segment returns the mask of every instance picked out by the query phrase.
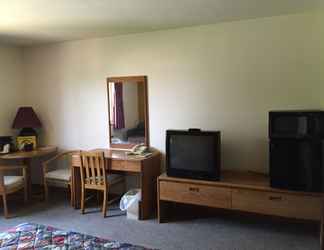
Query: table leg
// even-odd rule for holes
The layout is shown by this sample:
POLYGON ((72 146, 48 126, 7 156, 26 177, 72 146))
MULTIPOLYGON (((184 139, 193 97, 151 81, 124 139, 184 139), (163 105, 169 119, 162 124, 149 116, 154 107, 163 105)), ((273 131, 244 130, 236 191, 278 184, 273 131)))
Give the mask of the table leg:
POLYGON ((27 201, 30 201, 32 193, 32 189, 31 172, 31 160, 30 158, 26 158, 24 159, 23 160, 23 164, 27 166, 26 171, 27 187, 27 201))

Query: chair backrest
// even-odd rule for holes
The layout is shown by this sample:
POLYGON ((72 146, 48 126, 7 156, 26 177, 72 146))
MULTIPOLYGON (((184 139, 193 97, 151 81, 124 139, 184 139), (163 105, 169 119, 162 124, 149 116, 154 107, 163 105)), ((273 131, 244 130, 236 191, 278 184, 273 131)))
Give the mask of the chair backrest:
POLYGON ((81 154, 82 151, 80 150, 72 150, 68 151, 64 151, 60 154, 62 155, 58 155, 58 158, 62 158, 62 160, 65 164, 60 165, 58 168, 60 169, 62 168, 66 169, 67 168, 71 169, 72 165, 71 162, 72 164, 72 156, 75 154, 81 154))
POLYGON ((106 165, 105 161, 104 152, 100 151, 101 152, 95 151, 97 152, 81 152, 81 175, 82 185, 84 185, 90 187, 90 186, 94 188, 106 186, 107 182, 106 165))
MULTIPOLYGON (((47 160, 42 162, 43 170, 43 176, 46 180, 46 173, 58 169, 70 169, 71 171, 72 161, 72 155, 75 154, 80 154, 81 152, 81 150, 71 150, 69 151, 64 151, 60 152, 51 158, 47 160)), ((65 178, 62 180, 57 180, 56 178, 56 182, 60 182, 64 180, 64 182, 66 182, 65 178)))

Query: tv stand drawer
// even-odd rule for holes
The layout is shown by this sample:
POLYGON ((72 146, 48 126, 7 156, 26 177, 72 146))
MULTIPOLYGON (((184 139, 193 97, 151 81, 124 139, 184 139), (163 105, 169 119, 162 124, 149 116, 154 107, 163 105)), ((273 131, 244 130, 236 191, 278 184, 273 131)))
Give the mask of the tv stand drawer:
POLYGON ((190 183, 181 182, 159 181, 160 195, 160 200, 172 201, 182 203, 192 204, 220 208, 231 208, 231 189, 229 188, 220 187, 203 185, 190 183))
POLYGON ((321 197, 300 195, 288 194, 284 193, 268 192, 251 190, 237 189, 233 189, 232 194, 232 205, 233 209, 244 211, 257 213, 271 215, 293 218, 301 219, 318 220, 321 218, 321 197))
POLYGON ((167 212, 168 208, 169 202, 174 202, 191 204, 242 211, 267 215, 278 216, 297 219, 302 219, 318 221, 321 220, 322 208, 322 201, 323 197, 321 193, 304 192, 274 189, 269 186, 269 179, 263 175, 257 174, 231 171, 227 172, 222 172, 222 180, 213 182, 200 180, 192 180, 188 179, 171 177, 163 173, 158 179, 158 214, 159 222, 164 222, 168 216, 167 212))

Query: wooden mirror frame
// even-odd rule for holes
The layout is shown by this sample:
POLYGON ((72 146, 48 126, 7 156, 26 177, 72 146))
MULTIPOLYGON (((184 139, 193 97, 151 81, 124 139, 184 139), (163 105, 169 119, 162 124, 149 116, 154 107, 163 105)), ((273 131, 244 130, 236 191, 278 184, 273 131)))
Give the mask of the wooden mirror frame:
POLYGON ((145 135, 145 139, 144 143, 147 147, 151 146, 149 144, 149 126, 148 105, 148 95, 147 80, 147 76, 126 76, 124 77, 108 77, 107 80, 107 85, 108 107, 108 115, 109 143, 109 147, 115 149, 128 150, 135 146, 137 144, 128 143, 130 144, 113 144, 112 141, 112 136, 110 116, 110 102, 109 87, 109 83, 112 82, 118 82, 139 83, 144 84, 144 113, 145 135))

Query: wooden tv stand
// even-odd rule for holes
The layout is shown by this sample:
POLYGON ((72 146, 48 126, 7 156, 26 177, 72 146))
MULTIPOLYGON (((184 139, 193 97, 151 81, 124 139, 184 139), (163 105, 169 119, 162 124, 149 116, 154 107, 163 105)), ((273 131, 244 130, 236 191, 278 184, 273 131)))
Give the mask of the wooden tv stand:
POLYGON ((259 214, 279 216, 283 217, 318 221, 321 220, 322 210, 322 193, 316 193, 301 192, 270 188, 269 184, 269 178, 265 175, 247 172, 224 171, 220 182, 186 179, 170 177, 163 173, 158 179, 158 219, 160 223, 165 222, 167 218, 164 208, 164 203, 173 202, 198 205, 202 206, 250 212, 259 214))

